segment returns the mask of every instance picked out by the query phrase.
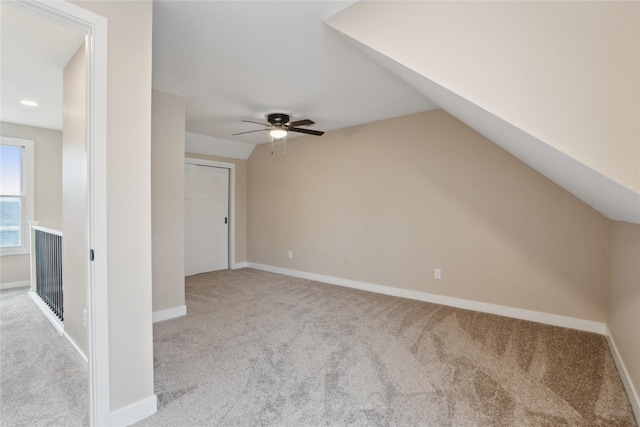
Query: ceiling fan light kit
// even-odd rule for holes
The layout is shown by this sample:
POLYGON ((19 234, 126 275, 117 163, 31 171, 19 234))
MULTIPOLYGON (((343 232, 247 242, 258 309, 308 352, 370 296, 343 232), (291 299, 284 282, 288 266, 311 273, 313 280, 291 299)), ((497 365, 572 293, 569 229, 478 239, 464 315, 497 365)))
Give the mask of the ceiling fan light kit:
POLYGON ((272 155, 273 151, 274 141, 279 140, 283 140, 284 156, 286 156, 286 137, 289 132, 295 132, 318 136, 322 136, 324 132, 311 129, 301 128, 297 126, 306 126, 316 124, 312 120, 306 119, 295 121, 290 121, 290 116, 284 113, 271 113, 266 115, 268 124, 246 120, 242 120, 242 122, 257 124, 264 126, 267 128, 250 131, 237 133, 232 135, 233 136, 255 132, 268 131, 272 139, 272 155))
POLYGON ((287 130, 280 127, 275 127, 277 128, 274 128, 269 131, 270 135, 273 139, 281 139, 287 136, 288 132, 287 130))

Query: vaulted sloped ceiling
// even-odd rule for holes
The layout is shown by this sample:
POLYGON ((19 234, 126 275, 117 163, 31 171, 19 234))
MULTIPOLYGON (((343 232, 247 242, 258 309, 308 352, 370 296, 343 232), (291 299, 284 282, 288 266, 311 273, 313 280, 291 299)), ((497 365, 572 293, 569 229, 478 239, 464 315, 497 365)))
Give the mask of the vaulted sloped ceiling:
POLYGON ((611 219, 640 223, 640 2, 360 2, 325 21, 377 62, 403 79, 438 105, 611 219))

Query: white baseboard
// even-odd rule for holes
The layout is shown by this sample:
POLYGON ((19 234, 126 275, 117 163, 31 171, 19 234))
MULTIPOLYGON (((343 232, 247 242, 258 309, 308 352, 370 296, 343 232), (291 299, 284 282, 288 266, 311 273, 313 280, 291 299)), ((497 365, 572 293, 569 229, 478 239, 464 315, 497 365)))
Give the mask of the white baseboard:
POLYGON ((65 332, 64 330, 63 335, 71 344, 76 351, 77 356, 78 356, 80 361, 85 369, 88 370, 88 359, 87 357, 72 338, 65 332))
POLYGON ((63 323, 51 310, 42 300, 36 292, 30 291, 28 293, 38 307, 60 335, 64 335, 64 327, 63 323))
POLYGON ((607 325, 606 330, 606 337, 614 360, 633 410, 636 420, 640 420, 640 397, 631 380, 631 378, 627 370, 624 362, 618 350, 614 340, 607 325))
POLYGON ((187 309, 185 304, 181 306, 175 307, 169 309, 161 310, 153 312, 153 316, 152 319, 154 323, 171 319, 184 316, 187 314, 187 309))
POLYGON ((21 281, 6 283, 0 283, 0 290, 16 288, 23 287, 30 287, 31 283, 29 279, 25 281, 21 281))
POLYGON ((157 397, 154 393, 153 395, 134 403, 114 411, 110 415, 110 426, 115 427, 131 425, 154 414, 157 410, 157 397))
POLYGON ((85 369, 88 369, 88 358, 71 337, 65 332, 63 322, 57 317, 35 292, 29 290, 28 294, 33 300, 58 333, 66 338, 76 351, 80 361, 83 365, 85 369))
POLYGON ((295 270, 249 262, 247 267, 256 269, 295 277, 368 291, 383 294, 471 310, 556 326, 596 333, 604 335, 606 331, 606 324, 604 323, 565 316, 541 312, 482 302, 392 287, 374 284, 295 270))
POLYGON ((236 269, 247 268, 249 263, 245 261, 246 262, 242 262, 236 263, 232 266, 232 269, 236 269))

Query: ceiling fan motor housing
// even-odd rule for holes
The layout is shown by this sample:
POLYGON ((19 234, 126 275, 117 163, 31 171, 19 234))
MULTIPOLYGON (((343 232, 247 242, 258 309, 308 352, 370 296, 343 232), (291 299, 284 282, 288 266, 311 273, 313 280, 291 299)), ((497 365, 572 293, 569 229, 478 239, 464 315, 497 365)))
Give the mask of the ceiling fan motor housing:
POLYGON ((289 123, 290 119, 289 115, 282 113, 273 113, 267 115, 267 119, 270 124, 275 125, 283 125, 289 123))

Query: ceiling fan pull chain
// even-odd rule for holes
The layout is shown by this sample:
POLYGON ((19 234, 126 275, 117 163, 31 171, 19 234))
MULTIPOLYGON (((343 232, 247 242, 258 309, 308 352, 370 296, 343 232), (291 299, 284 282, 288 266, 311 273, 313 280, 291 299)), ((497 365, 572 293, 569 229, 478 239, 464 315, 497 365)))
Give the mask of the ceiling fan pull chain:
POLYGON ((287 140, 286 135, 283 139, 283 150, 284 152, 283 157, 286 157, 286 146, 287 142, 286 142, 287 140))
POLYGON ((272 135, 271 140, 271 155, 273 155, 274 151, 274 138, 272 135))

